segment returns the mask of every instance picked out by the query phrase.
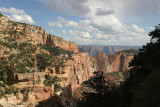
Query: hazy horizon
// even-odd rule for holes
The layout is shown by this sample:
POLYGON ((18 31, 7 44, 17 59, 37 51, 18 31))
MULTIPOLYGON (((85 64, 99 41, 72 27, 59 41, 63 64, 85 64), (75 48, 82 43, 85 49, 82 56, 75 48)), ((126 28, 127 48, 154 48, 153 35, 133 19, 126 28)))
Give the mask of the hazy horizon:
POLYGON ((120 47, 118 46, 127 47, 143 47, 139 45, 139 46, 127 45, 77 45, 80 46, 111 46, 120 47))

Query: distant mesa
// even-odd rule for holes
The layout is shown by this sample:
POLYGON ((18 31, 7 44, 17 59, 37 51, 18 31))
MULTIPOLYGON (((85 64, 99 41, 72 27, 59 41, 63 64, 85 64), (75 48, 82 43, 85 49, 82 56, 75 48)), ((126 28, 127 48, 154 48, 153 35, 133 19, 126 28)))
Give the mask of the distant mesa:
POLYGON ((114 55, 118 55, 131 56, 138 55, 139 51, 134 49, 127 49, 129 50, 124 50, 117 52, 114 53, 114 55))
POLYGON ((116 54, 125 53, 125 52, 129 54, 130 52, 130 56, 132 52, 136 54, 137 54, 137 50, 141 48, 141 46, 102 46, 88 45, 79 45, 79 51, 84 52, 88 52, 91 57, 95 56, 99 53, 105 53, 106 55, 110 55, 115 53, 116 54))

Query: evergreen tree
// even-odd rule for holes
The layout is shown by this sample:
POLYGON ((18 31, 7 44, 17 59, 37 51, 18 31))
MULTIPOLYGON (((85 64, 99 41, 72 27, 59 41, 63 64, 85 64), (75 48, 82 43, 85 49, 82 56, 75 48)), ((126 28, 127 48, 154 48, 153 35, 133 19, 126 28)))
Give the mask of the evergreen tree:
POLYGON ((139 107, 143 106, 148 107, 158 107, 160 106, 159 102, 160 98, 160 83, 159 85, 160 77, 160 55, 160 25, 157 25, 154 30, 149 33, 149 35, 151 38, 150 43, 148 43, 142 48, 137 56, 135 56, 133 60, 130 64, 133 67, 130 72, 131 74, 129 79, 128 80, 128 81, 132 87, 131 89, 133 90, 132 93, 133 97, 131 101, 131 106, 135 107, 139 107))
POLYGON ((95 107, 103 107, 104 105, 104 96, 106 93, 107 89, 109 89, 108 85, 106 85, 106 81, 104 75, 102 71, 95 71, 94 74, 96 76, 91 77, 89 80, 82 83, 82 87, 84 88, 84 92, 82 94, 83 97, 82 100, 77 103, 77 106, 80 107, 90 107, 88 106, 95 107))

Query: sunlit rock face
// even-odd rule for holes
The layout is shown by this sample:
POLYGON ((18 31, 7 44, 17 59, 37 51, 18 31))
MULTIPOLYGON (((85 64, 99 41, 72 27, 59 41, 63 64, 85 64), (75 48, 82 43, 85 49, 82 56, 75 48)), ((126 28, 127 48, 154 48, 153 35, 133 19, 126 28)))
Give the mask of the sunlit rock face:
POLYGON ((96 70, 104 71, 105 73, 118 72, 123 72, 128 70, 129 68, 129 63, 133 58, 133 56, 117 55, 106 55, 103 53, 99 53, 98 55, 93 57, 93 60, 96 67, 96 70))
POLYGON ((60 37, 54 36, 50 34, 46 34, 48 33, 41 27, 29 25, 24 23, 20 23, 11 21, 8 17, 4 16, 1 16, 0 19, 0 37, 2 38, 6 37, 10 37, 14 38, 18 41, 20 42, 29 41, 34 44, 40 44, 38 43, 45 44, 49 44, 53 46, 58 46, 63 49, 75 52, 76 53, 80 52, 79 51, 77 44, 75 42, 71 42, 67 41, 60 37))
POLYGON ((81 53, 73 55, 73 59, 75 59, 71 61, 71 60, 66 63, 69 66, 65 66, 67 67, 65 68, 68 73, 69 71, 69 75, 68 79, 69 78, 72 89, 74 89, 80 86, 82 82, 89 79, 90 77, 91 76, 92 76, 94 71, 96 70, 93 65, 93 63, 91 59, 88 54, 89 53, 81 53))

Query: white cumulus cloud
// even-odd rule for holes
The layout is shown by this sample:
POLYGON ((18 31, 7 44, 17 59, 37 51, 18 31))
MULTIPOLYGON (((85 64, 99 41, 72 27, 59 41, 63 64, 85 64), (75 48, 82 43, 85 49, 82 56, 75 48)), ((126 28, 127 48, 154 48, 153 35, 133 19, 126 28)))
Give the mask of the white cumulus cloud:
POLYGON ((24 10, 18 9, 12 7, 10 8, 0 7, 0 12, 7 13, 7 16, 8 14, 9 18, 12 18, 10 19, 17 22, 21 22, 30 24, 34 24, 35 23, 31 16, 25 13, 24 10))
POLYGON ((66 33, 65 29, 64 31, 63 29, 62 33, 66 33))
MULTIPOLYGON (((72 35, 74 35, 75 39, 79 40, 83 40, 92 41, 92 44, 96 43, 97 44, 101 44, 106 45, 104 44, 119 45, 125 44, 132 45, 141 45, 145 43, 149 42, 149 36, 147 35, 148 31, 147 28, 142 28, 135 24, 131 25, 126 25, 120 22, 115 16, 111 15, 107 16, 109 17, 99 17, 92 19, 81 20, 77 21, 73 21, 58 17, 58 20, 53 22, 50 22, 49 26, 57 26, 58 28, 59 24, 61 27, 72 27, 76 29, 77 30, 71 30, 68 32, 72 35), (81 38, 82 39, 77 39, 77 38, 81 38)), ((89 43, 91 43, 90 41, 89 43)))
MULTIPOLYGON (((52 11, 59 13, 81 17, 82 17, 81 20, 75 21, 66 19, 62 17, 58 17, 57 21, 52 21, 47 24, 50 26, 56 26, 60 28, 65 27, 71 27, 75 29, 74 31, 73 29, 72 35, 78 35, 75 37, 84 38, 80 40, 88 39, 91 40, 93 44, 101 44, 126 45, 142 45, 148 42, 149 42, 150 37, 149 39, 148 32, 152 31, 147 28, 151 26, 142 27, 140 26, 142 23, 146 23, 146 21, 149 21, 156 17, 160 12, 160 1, 158 0, 128 0, 130 1, 122 0, 64 0, 48 0, 48 4, 52 11), (84 35, 84 32, 88 32, 88 33, 90 37, 86 38, 81 35, 84 35), (78 32, 80 34, 75 34, 78 32), (139 23, 139 25, 136 24, 139 23)), ((155 20, 158 21, 158 19, 155 20)))
POLYGON ((91 37, 89 33, 90 32, 85 32, 75 31, 69 30, 69 32, 70 34, 81 38, 85 38, 90 39, 91 37))

